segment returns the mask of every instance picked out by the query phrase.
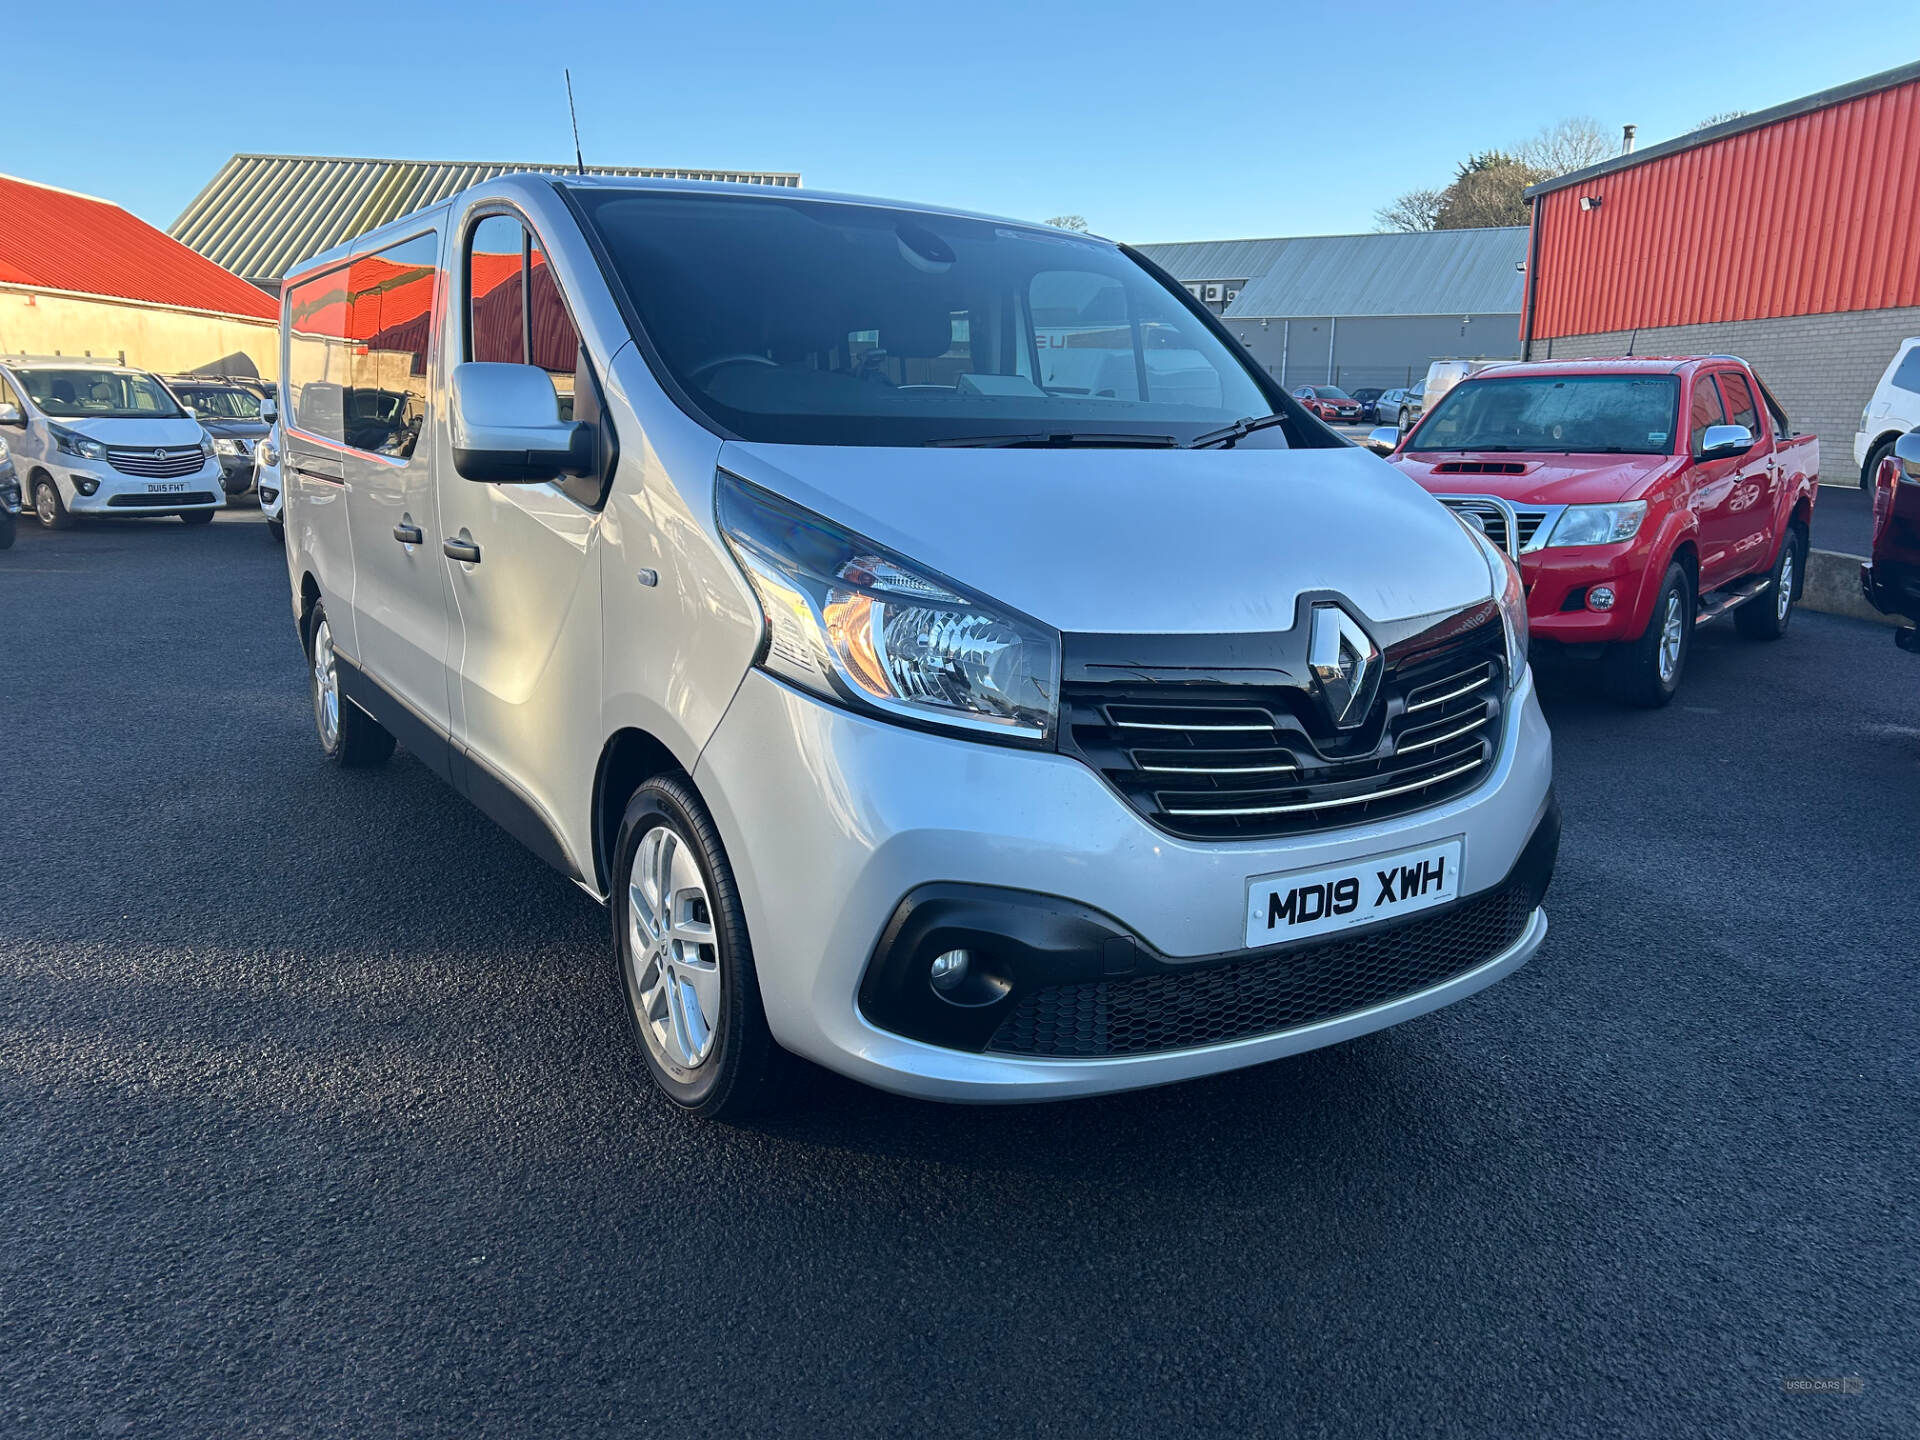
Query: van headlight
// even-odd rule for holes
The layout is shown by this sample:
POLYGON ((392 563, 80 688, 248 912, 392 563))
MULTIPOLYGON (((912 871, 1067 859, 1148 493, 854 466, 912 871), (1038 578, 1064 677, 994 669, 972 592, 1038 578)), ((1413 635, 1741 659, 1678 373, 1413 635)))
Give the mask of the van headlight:
POLYGON ((1647 501, 1635 501, 1610 504, 1569 505, 1560 517, 1545 544, 1548 548, 1625 542, 1636 536, 1647 513, 1647 501))
POLYGON ((1022 743, 1051 744, 1059 705, 1060 644, 1057 632, 915 566, 896 554, 790 502, 721 471, 717 477, 719 525, 761 604, 767 628, 757 663, 779 677, 835 703, 898 720, 1022 743))
POLYGON ((242 442, 236 439, 224 437, 216 437, 213 442, 213 448, 216 454, 234 457, 242 456, 247 453, 242 442))
POLYGON ((1462 527, 1473 540, 1488 566, 1492 585, 1492 596, 1500 615, 1505 653, 1507 687, 1509 691, 1517 688, 1527 672, 1530 631, 1526 605, 1527 599, 1521 573, 1512 558, 1475 525, 1456 515, 1462 527))
POLYGON ((48 431, 58 451, 65 454, 95 460, 104 460, 107 455, 107 448, 105 444, 68 428, 54 424, 48 424, 48 431))

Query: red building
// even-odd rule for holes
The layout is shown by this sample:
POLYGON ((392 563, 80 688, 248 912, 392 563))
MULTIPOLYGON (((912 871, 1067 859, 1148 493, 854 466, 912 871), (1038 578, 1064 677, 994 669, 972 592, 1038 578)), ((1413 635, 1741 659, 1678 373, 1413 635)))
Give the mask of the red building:
POLYGON ((1920 62, 1736 119, 1545 182, 1529 191, 1533 212, 1522 323, 1523 353, 1535 359, 1624 354, 1734 353, 1753 363, 1798 426, 1820 435, 1824 480, 1851 483, 1861 411, 1902 339, 1920 334, 1920 62))

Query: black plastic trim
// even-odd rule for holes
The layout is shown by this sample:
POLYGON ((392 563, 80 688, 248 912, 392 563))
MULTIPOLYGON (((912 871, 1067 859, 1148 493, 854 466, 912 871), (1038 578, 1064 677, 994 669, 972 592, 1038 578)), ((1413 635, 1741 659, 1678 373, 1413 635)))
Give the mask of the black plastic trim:
MULTIPOLYGON (((1060 897, 990 886, 938 882, 916 888, 900 902, 884 928, 866 969, 858 996, 860 1011, 873 1025, 908 1038, 957 1050, 983 1053, 997 1028, 1027 994, 1051 987, 1252 964, 1305 955, 1347 942, 1353 934, 1323 936, 1279 946, 1194 957, 1166 957, 1111 915, 1060 897), (956 1002, 934 991, 927 979, 932 957, 952 948, 968 948, 976 964, 956 1002)), ((1550 791, 1545 811, 1513 867, 1499 884, 1399 920, 1367 928, 1368 936, 1389 935, 1407 926, 1428 924, 1515 883, 1525 884, 1536 908, 1548 889, 1557 858, 1561 824, 1558 800, 1550 791)))

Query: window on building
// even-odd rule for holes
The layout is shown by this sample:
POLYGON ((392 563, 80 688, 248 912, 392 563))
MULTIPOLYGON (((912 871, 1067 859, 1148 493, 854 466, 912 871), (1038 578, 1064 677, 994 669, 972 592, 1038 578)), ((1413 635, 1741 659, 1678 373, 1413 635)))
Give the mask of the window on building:
POLYGON ((1745 377, 1735 372, 1720 372, 1718 379, 1723 395, 1728 419, 1727 423, 1746 427, 1756 438, 1762 433, 1757 406, 1750 387, 1745 377))
POLYGON ((440 288, 439 236, 429 232, 353 261, 349 271, 348 339, 352 349, 349 392, 345 400, 344 441, 357 449, 397 459, 410 457, 424 423, 427 400, 426 380, 433 320, 440 288))
POLYGON ((1689 422, 1689 445, 1691 454, 1698 456, 1703 449, 1705 432, 1709 427, 1724 423, 1724 412, 1716 388, 1704 378, 1694 385, 1689 422))

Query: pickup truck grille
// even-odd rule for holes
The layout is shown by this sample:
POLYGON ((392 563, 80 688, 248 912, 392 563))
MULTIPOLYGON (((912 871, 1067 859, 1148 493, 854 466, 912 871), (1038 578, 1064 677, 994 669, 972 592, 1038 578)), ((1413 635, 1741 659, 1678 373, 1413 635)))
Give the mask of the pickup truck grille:
POLYGON ((1329 735, 1314 693, 1300 686, 1075 681, 1063 686, 1062 748, 1095 768, 1153 825, 1179 836, 1210 839, 1275 837, 1363 823, 1431 806, 1470 790, 1485 777, 1498 751, 1505 690, 1498 623, 1480 625, 1440 653, 1423 656, 1386 676, 1372 716, 1351 735, 1329 735))
POLYGON ((122 473, 143 478, 176 478, 196 474, 206 462, 205 454, 199 446, 166 448, 109 447, 107 457, 112 467, 122 473))
POLYGON ((1441 501, 1454 511, 1477 518, 1489 539, 1514 558, 1532 548, 1536 539, 1543 541, 1542 526, 1553 512, 1550 508, 1520 506, 1486 497, 1444 496, 1441 501), (1510 531, 1509 516, 1513 520, 1510 531))

